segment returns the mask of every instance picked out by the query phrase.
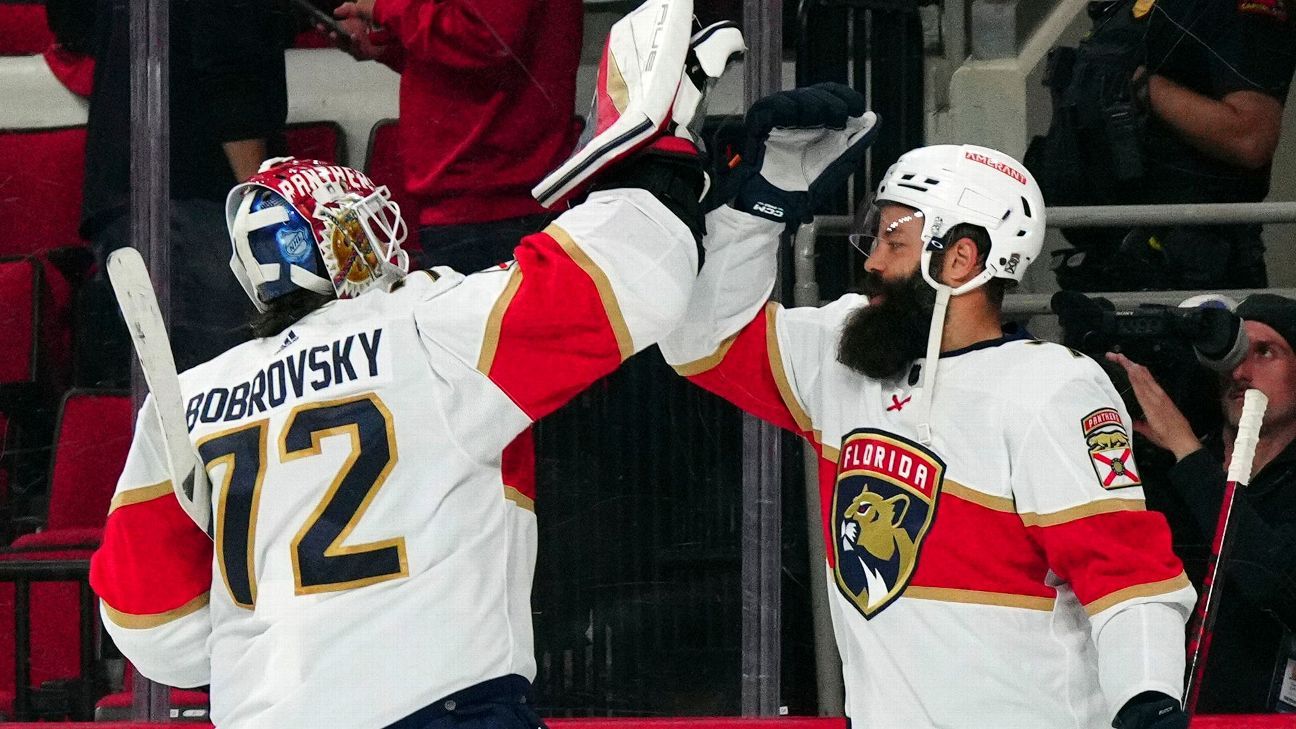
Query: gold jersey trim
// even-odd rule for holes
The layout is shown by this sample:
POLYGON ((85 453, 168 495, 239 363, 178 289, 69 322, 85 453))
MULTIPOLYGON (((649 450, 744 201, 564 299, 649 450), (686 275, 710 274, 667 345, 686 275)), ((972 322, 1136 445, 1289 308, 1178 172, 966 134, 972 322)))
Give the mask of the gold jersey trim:
POLYGON ((526 510, 534 512, 535 508, 534 499, 526 496, 514 487, 505 485, 504 488, 504 498, 509 501, 526 510))
POLYGON ((942 492, 956 496, 963 500, 997 512, 1010 513, 1016 513, 1015 502, 1010 498, 991 495, 971 488, 951 480, 947 479, 942 486, 942 492))
POLYGON ((691 362, 672 367, 678 374, 685 377, 696 376, 712 369, 721 363, 736 340, 737 333, 725 339, 713 353, 707 356, 691 362))
POLYGON ((520 287, 522 280, 522 274, 521 269, 515 266, 505 287, 492 308, 487 320, 484 339, 477 366, 478 371, 488 376, 498 348, 503 317, 520 287))
POLYGON ((1029 527, 1048 527, 1055 526, 1095 515, 1131 511, 1145 511, 1145 501, 1141 499, 1128 499, 1110 498, 1090 502, 1059 511, 1041 514, 1029 512, 1025 512, 1020 515, 1024 524, 1029 527))
POLYGON ((908 598, 966 604, 976 604, 1018 608, 1045 612, 1053 610, 1056 598, 963 589, 910 586, 901 595, 901 599, 908 598))
POLYGON ((142 503, 164 497, 174 491, 171 480, 167 480, 154 485, 122 491, 114 495, 110 503, 108 513, 110 514, 122 507, 142 503))
POLYGON ((138 615, 123 612, 115 609, 101 600, 106 615, 114 624, 126 629, 146 629, 158 627, 193 613, 208 605, 210 601, 210 591, 207 591, 179 607, 162 613, 138 615))
POLYGON ((621 360, 625 361, 635 352, 632 338, 612 286, 605 272, 577 245, 568 232, 556 225, 549 225, 544 232, 555 240, 568 255, 592 280, 598 292, 617 342, 621 360))
POLYGON ((798 400, 784 366, 777 334, 777 316, 782 307, 774 301, 766 304, 767 322, 767 348, 770 368, 782 400, 797 426, 802 432, 811 434, 815 442, 822 443, 822 434, 813 428, 813 422, 798 400))
POLYGON ((1171 593, 1192 586, 1185 573, 1181 572, 1175 577, 1161 581, 1131 586, 1111 593, 1084 606, 1086 613, 1091 617, 1107 609, 1126 601, 1139 598, 1151 597, 1171 593))

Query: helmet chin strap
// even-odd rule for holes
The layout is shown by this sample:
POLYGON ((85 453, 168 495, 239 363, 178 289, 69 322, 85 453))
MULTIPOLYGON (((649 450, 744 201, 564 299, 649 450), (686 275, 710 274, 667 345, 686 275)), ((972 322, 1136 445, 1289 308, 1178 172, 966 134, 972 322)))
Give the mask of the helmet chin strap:
POLYGON ((936 299, 933 310, 924 363, 922 369, 922 376, 918 411, 920 418, 917 428, 919 442, 925 445, 932 445, 931 415, 934 396, 935 376, 938 366, 947 307, 953 291, 948 285, 936 284, 936 299))
POLYGON ((918 407, 919 421, 917 425, 918 441, 924 445, 932 445, 931 416, 934 398, 935 378, 938 366, 948 305, 951 297, 963 294, 982 286, 993 277, 993 272, 986 269, 972 279, 955 288, 939 282, 930 273, 930 264, 934 247, 939 247, 940 243, 934 240, 934 245, 928 245, 921 255, 920 272, 926 282, 936 290, 936 299, 933 310, 924 361, 918 407))

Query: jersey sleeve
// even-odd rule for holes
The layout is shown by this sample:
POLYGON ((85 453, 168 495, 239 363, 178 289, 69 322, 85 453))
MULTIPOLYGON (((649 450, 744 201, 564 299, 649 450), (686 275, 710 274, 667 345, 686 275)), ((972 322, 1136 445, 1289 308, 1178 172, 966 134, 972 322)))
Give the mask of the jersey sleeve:
POLYGON ((140 411, 127 461, 112 499, 101 546, 91 558, 90 584, 98 596, 104 625, 123 654, 149 679, 171 686, 186 688, 209 684, 210 667, 207 640, 211 631, 209 603, 213 564, 212 540, 184 513, 174 493, 168 473, 151 397, 140 411))
POLYGON ((1099 678, 1113 715, 1128 699, 1147 689, 1178 697, 1181 689, 1184 658, 1184 626, 1196 596, 1171 545, 1171 535, 1162 514, 1145 510, 1139 470, 1133 454, 1129 415, 1103 372, 1088 359, 1071 363, 1059 367, 1053 391, 1036 400, 1039 404, 1022 412, 1019 428, 1010 438, 1012 496, 1029 536, 1043 550, 1051 572, 1070 587, 1090 619, 1092 635, 1099 652, 1099 678))
POLYGON ((425 340, 448 350, 503 392, 530 421, 551 413, 589 385, 615 370, 628 357, 655 343, 676 325, 685 308, 696 274, 697 249, 691 232, 647 191, 632 189, 598 192, 560 217, 544 231, 524 238, 515 250, 516 260, 507 266, 468 276, 451 291, 428 301, 415 315, 425 340))
POLYGON ((844 315, 863 301, 849 296, 822 308, 786 309, 768 299, 774 287, 781 225, 724 206, 708 216, 705 262, 680 326, 660 343, 664 358, 677 372, 747 412, 817 443, 819 439, 813 420, 820 407, 816 400, 823 362, 835 360, 834 352, 844 315))

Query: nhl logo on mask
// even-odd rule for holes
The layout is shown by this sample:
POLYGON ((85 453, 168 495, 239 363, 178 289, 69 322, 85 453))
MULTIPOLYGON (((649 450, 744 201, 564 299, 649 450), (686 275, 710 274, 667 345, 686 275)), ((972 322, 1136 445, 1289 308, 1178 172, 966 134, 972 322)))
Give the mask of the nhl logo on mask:
POLYGON ((1100 485, 1108 490, 1139 485, 1141 481, 1135 469, 1131 440, 1117 411, 1111 408, 1100 408, 1082 418, 1082 429, 1090 454, 1090 458, 1100 485))
POLYGON ((918 444, 874 429, 857 429, 844 438, 838 461, 838 474, 833 496, 832 545, 835 578, 839 589, 868 620, 899 598, 913 573, 920 548, 935 515, 936 501, 943 479, 945 463, 931 451, 918 444))

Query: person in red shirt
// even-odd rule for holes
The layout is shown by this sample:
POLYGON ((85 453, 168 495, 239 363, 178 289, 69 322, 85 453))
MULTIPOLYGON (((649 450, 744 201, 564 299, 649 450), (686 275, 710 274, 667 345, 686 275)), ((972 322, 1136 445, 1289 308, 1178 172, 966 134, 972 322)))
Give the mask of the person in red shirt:
POLYGON ((360 0, 343 4, 334 10, 349 38, 341 40, 355 57, 380 61, 400 72, 400 136, 406 187, 417 208, 405 214, 417 224, 423 252, 417 261, 421 268, 444 264, 467 274, 510 259, 518 237, 541 229, 550 217, 530 193, 531 187, 572 152, 581 126, 574 116, 576 75, 581 49, 583 10, 580 0, 360 0))

